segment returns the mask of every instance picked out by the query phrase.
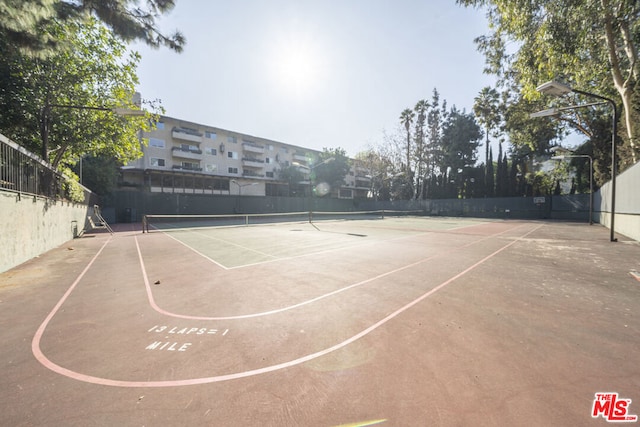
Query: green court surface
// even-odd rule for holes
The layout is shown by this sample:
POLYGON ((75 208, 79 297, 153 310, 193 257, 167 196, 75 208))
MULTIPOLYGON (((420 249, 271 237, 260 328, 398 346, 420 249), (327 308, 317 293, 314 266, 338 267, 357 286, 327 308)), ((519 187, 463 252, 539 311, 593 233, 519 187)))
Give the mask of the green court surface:
POLYGON ((301 221, 251 225, 221 226, 200 226, 189 228, 187 224, 159 230, 204 257, 208 258, 226 268, 231 268, 291 258, 309 256, 319 252, 373 245, 380 245, 389 240, 427 233, 460 230, 485 223, 477 220, 443 219, 435 219, 427 217, 389 217, 382 219, 348 220, 319 220, 312 223, 306 220, 301 221))

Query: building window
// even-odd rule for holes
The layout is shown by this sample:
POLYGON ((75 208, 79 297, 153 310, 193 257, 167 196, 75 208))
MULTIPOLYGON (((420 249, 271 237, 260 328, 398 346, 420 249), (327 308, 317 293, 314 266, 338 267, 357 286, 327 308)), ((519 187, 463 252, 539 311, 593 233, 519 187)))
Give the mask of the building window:
POLYGON ((228 158, 234 159, 238 159, 238 154, 237 152, 229 151, 228 152, 228 158))
POLYGON ((206 164, 205 167, 206 172, 213 173, 217 171, 217 165, 213 164, 206 164))
POLYGON ((267 147, 267 148, 269 151, 273 151, 274 150, 274 146, 272 144, 268 144, 267 147))
POLYGON ((164 122, 157 122, 156 125, 156 129, 159 130, 163 130, 165 129, 165 125, 164 122))
POLYGON ((210 131, 205 131, 205 137, 211 139, 216 139, 217 135, 216 136, 216 132, 210 131))
POLYGON ((270 164, 271 162, 271 160, 268 156, 266 159, 265 157, 265 162, 266 164, 270 164))
POLYGON ((149 146, 152 147, 161 148, 165 148, 165 142, 163 139, 153 138, 149 138, 149 146))
POLYGON ((229 167, 228 169, 228 173, 233 174, 238 174, 238 168, 236 167, 229 167))
POLYGON ((206 154, 213 155, 217 155, 217 149, 215 148, 207 148, 206 150, 206 154))
POLYGON ((230 143, 235 143, 233 144, 237 143, 237 138, 234 136, 227 136, 227 142, 230 143))
POLYGON ((266 177, 273 178, 274 178, 274 172, 272 171, 267 171, 266 173, 266 177))
POLYGON ((165 165, 165 159, 159 158, 151 158, 150 161, 150 165, 153 167, 164 167, 165 165))

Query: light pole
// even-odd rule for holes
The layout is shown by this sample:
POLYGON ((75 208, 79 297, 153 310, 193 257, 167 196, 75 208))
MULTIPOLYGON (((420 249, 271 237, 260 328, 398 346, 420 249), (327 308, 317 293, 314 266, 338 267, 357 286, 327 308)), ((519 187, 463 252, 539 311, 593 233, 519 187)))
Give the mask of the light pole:
POLYGON ((309 202, 309 222, 312 222, 313 202, 313 185, 312 172, 318 167, 324 164, 326 164, 336 160, 335 157, 330 157, 317 164, 309 166, 294 161, 291 164, 299 168, 306 169, 309 171, 309 194, 308 198, 309 202))
POLYGON ((553 160, 564 160, 567 158, 589 158, 590 170, 589 174, 590 180, 590 199, 589 220, 589 224, 592 225, 593 223, 593 158, 588 155, 559 155, 550 157, 553 160))
POLYGON ((237 185, 239 189, 238 197, 236 207, 237 214, 240 210, 240 200, 242 196, 242 188, 244 187, 256 185, 258 184, 257 182, 253 182, 244 184, 240 184, 239 182, 234 179, 234 180, 229 181, 237 185))
POLYGON ((618 116, 618 110, 615 101, 610 98, 596 94, 572 88, 570 86, 554 81, 549 81, 537 87, 536 90, 543 94, 555 96, 562 96, 572 92, 605 101, 611 105, 613 111, 612 124, 612 132, 611 155, 612 159, 611 164, 611 209, 610 232, 610 241, 613 242, 617 241, 614 230, 615 212, 616 175, 617 171, 616 152, 616 140, 618 116))

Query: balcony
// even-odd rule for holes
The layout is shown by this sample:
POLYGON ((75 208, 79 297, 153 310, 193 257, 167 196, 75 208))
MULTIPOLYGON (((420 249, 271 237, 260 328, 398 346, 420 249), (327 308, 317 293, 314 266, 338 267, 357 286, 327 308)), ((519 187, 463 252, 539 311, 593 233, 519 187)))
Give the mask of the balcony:
POLYGON ((201 143, 203 140, 203 134, 197 131, 192 129, 175 127, 172 130, 172 136, 174 139, 178 139, 192 142, 201 143))
POLYGON ((307 159, 307 158, 305 154, 303 153, 297 153, 293 155, 293 160, 299 162, 304 162, 306 165, 307 159))
POLYGON ((243 151, 248 152, 262 154, 265 152, 265 147, 251 142, 246 142, 246 141, 242 143, 243 149, 243 151))
POLYGON ((243 170, 242 175, 244 177, 263 178, 266 176, 263 174, 261 174, 252 170, 243 170))
POLYGON ((176 170, 189 171, 202 172, 203 169, 201 167, 197 166, 176 165, 175 164, 174 166, 173 164, 172 169, 176 170))
POLYGON ((264 160, 248 157, 244 157, 243 156, 242 161, 243 166, 254 168, 263 168, 265 163, 264 160))
POLYGON ((180 147, 172 147, 172 153, 173 157, 186 159, 199 160, 202 158, 202 150, 187 149, 180 147))

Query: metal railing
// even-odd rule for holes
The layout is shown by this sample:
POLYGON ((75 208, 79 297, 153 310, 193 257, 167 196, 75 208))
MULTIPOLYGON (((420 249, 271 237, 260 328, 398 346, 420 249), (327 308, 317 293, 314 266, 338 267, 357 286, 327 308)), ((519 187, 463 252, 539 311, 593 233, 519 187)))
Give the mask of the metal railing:
MULTIPOLYGON (((55 199, 63 199, 68 198, 63 183, 69 179, 55 170, 47 162, 0 134, 0 189, 22 195, 40 196, 55 199)), ((85 188, 85 200, 90 196, 91 192, 85 188)))

